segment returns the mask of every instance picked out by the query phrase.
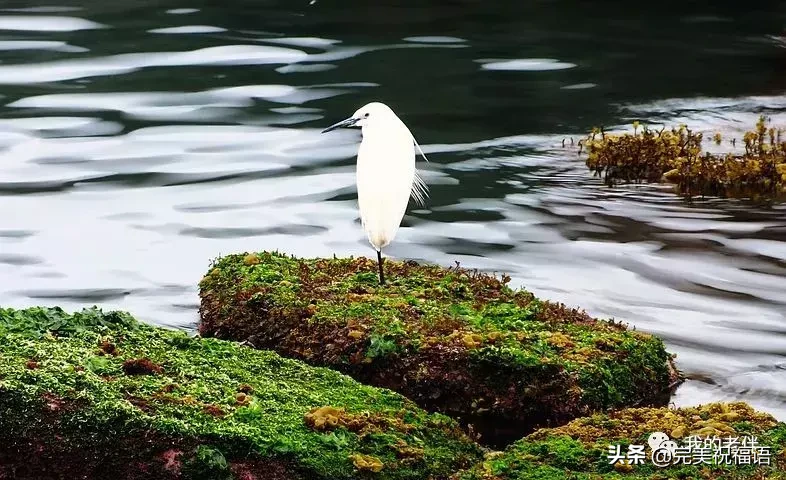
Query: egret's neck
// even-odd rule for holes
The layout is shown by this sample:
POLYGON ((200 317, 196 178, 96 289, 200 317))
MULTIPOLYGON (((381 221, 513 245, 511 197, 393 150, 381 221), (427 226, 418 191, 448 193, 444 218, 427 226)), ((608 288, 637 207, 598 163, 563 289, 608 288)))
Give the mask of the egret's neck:
POLYGON ((371 140, 381 138, 411 138, 411 133, 404 123, 396 117, 382 122, 376 122, 362 126, 362 134, 364 140, 371 140))

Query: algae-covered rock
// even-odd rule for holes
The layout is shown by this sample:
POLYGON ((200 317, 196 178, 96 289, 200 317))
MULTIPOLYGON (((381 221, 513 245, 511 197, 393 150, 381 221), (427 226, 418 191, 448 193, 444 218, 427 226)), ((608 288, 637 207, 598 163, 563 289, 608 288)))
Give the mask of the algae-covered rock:
POLYGON ((427 413, 396 393, 363 385, 338 373, 221 340, 192 338, 180 332, 140 324, 125 313, 88 310, 70 315, 59 309, 34 308, 26 310, 0 309, 0 478, 36 479, 45 478, 134 479, 237 479, 304 480, 366 478, 391 479, 441 479, 480 460, 480 448, 464 435, 454 421, 441 415, 427 413), (316 422, 320 415, 328 420, 316 422))
MULTIPOLYGON (((786 196, 786 141, 782 140, 782 130, 768 126, 766 119, 761 117, 753 130, 746 132, 740 144, 745 146, 744 154, 729 153, 720 155, 702 151, 703 134, 692 131, 684 125, 677 128, 654 130, 642 127, 636 121, 632 133, 611 134, 596 130, 580 142, 582 150, 586 147, 588 168, 604 178, 608 185, 631 182, 657 182, 664 181, 676 184, 679 192, 686 196, 699 195, 715 195, 771 199, 786 196)), ((720 134, 716 132, 712 140, 719 145, 724 141, 720 134)), ((732 144, 736 145, 736 139, 731 139, 732 144)))
POLYGON ((260 349, 272 349, 284 355, 345 372, 362 382, 396 390, 426 408, 457 417, 481 434, 481 442, 498 445, 517 439, 536 426, 558 424, 599 409, 662 402, 675 378, 670 356, 659 339, 615 323, 596 320, 581 312, 535 298, 530 292, 508 288, 506 279, 463 269, 387 261, 388 286, 379 287, 375 262, 364 258, 300 259, 276 253, 254 253, 221 257, 201 281, 201 335, 247 341, 260 349))
POLYGON ((631 408, 605 415, 600 414, 576 420, 559 428, 539 430, 512 445, 503 452, 494 452, 472 469, 455 475, 452 480, 609 480, 643 479, 720 480, 765 479, 774 480, 786 478, 786 424, 777 422, 769 415, 757 412, 744 403, 721 404, 717 403, 694 408, 631 408), (668 436, 652 437, 658 451, 653 462, 650 434, 661 432, 668 436))

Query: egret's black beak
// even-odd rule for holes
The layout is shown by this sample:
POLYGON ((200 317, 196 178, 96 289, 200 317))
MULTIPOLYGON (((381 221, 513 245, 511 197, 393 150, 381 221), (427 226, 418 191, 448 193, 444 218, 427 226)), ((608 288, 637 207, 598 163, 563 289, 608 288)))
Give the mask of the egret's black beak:
POLYGON ((358 118, 351 117, 330 126, 323 130, 321 133, 326 133, 339 128, 349 128, 355 125, 359 120, 358 118))

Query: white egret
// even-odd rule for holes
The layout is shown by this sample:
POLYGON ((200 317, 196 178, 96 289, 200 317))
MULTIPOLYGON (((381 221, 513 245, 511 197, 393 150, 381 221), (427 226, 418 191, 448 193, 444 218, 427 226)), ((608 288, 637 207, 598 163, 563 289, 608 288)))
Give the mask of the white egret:
POLYGON ((380 285, 385 285, 382 251, 394 239, 406 210, 410 196, 423 207, 428 194, 426 185, 418 174, 415 164, 415 147, 426 158, 409 129, 387 105, 377 102, 372 102, 360 108, 350 117, 323 130, 322 134, 340 128, 361 128, 362 138, 357 157, 356 178, 360 215, 363 228, 371 244, 377 252, 380 285))

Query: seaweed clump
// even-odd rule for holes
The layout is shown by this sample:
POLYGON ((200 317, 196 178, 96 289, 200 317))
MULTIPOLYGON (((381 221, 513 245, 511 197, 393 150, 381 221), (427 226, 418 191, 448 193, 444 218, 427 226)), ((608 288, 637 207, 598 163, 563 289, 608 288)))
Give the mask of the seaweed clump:
POLYGON ((360 384, 332 370, 316 368, 266 352, 215 339, 192 338, 181 332, 141 324, 125 313, 89 309, 71 315, 57 308, 33 308, 25 310, 0 309, 0 478, 183 479, 213 479, 252 478, 260 480, 355 479, 371 472, 375 478, 400 480, 443 479, 481 459, 481 448, 465 435, 453 420, 438 414, 428 414, 400 395, 360 384), (333 405, 336 422, 319 426, 308 419, 325 405, 333 405), (113 345, 113 355, 106 354, 108 344, 113 345), (418 452, 402 456, 402 451, 418 452))
MULTIPOLYGON (((675 184, 679 192, 688 197, 699 195, 710 195, 757 198, 781 198, 786 192, 786 141, 782 141, 782 130, 769 126, 762 115, 753 130, 745 133, 743 138, 745 149, 743 154, 730 153, 718 155, 702 151, 703 134, 692 131, 683 125, 677 128, 652 130, 643 125, 639 133, 639 122, 634 122, 633 133, 612 134, 596 129, 585 139, 580 142, 587 152, 586 166, 596 174, 602 176, 606 184, 612 186, 619 183, 668 181, 675 184)), ((719 145, 722 141, 721 135, 716 133, 712 140, 719 145)))
POLYGON ((301 259, 272 252, 231 255, 217 260, 200 284, 201 335, 243 341, 261 349, 272 349, 285 356, 343 371, 361 382, 395 390, 425 408, 451 415, 472 428, 484 444, 504 445, 539 426, 559 424, 594 411, 623 406, 664 404, 677 376, 661 340, 618 323, 593 319, 584 312, 538 299, 527 291, 508 288, 508 279, 456 267, 450 268, 406 262, 386 261, 390 284, 379 286, 374 262, 365 258, 301 259))
POLYGON ((638 479, 661 480, 669 479, 700 480, 786 479, 786 424, 777 422, 772 416, 757 412, 744 403, 716 403, 690 408, 635 408, 578 419, 559 428, 539 430, 510 446, 503 452, 493 452, 473 468, 455 475, 451 480, 553 480, 638 479), (648 445, 649 435, 655 432, 666 433, 687 454, 676 454, 672 457, 660 457, 658 467, 651 461, 652 450, 648 445), (610 461, 610 455, 617 453, 608 447, 618 445, 624 455, 631 444, 645 446, 645 458, 641 461, 610 461), (704 444, 707 439, 711 442, 704 454, 690 450, 690 445, 704 444), (723 439, 730 439, 727 451, 719 448, 723 439), (751 443, 754 438, 756 447, 746 447, 742 442, 751 443), (761 453, 770 454, 766 461, 761 453))

